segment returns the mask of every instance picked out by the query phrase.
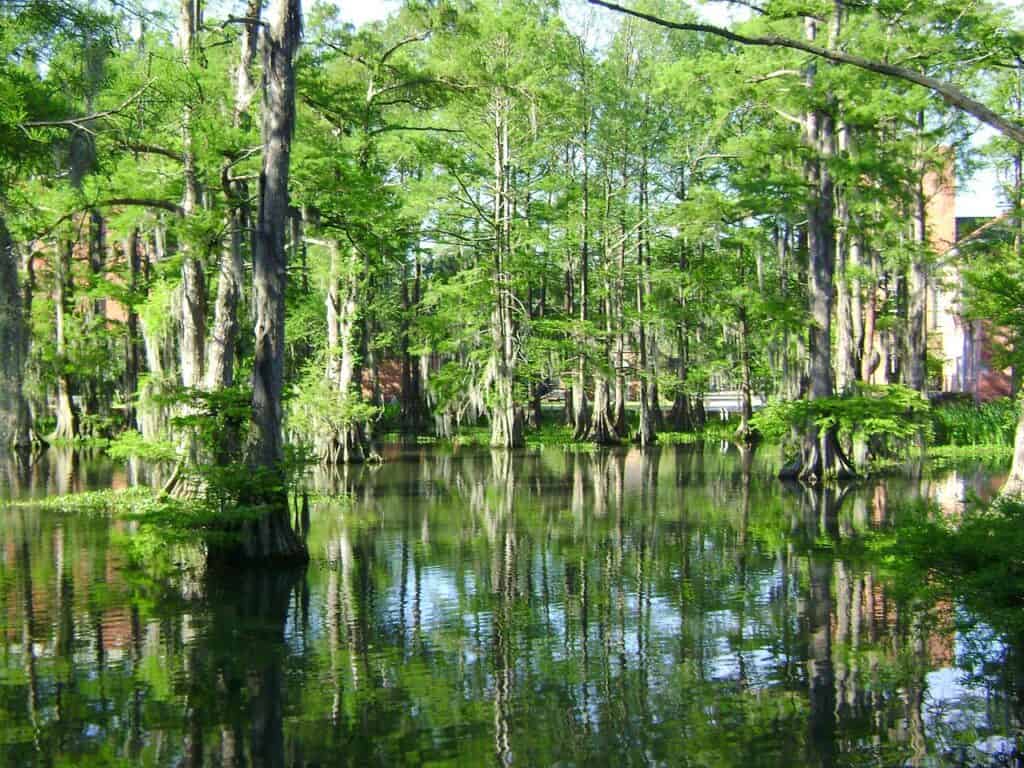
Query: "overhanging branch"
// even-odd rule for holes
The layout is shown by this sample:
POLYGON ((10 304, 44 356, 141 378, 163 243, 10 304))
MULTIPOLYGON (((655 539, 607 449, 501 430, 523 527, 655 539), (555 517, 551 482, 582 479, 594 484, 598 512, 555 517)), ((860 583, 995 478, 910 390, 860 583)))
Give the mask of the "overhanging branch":
POLYGON ((778 35, 747 35, 734 32, 724 27, 705 23, 672 21, 603 0, 587 0, 592 4, 635 17, 669 29, 704 33, 714 35, 743 45, 787 48, 807 53, 832 62, 849 65, 868 71, 919 85, 928 89, 939 96, 949 105, 969 114, 1020 144, 1024 144, 1024 128, 1000 115, 989 107, 969 96, 954 85, 908 68, 859 56, 842 51, 825 48, 812 43, 778 35))

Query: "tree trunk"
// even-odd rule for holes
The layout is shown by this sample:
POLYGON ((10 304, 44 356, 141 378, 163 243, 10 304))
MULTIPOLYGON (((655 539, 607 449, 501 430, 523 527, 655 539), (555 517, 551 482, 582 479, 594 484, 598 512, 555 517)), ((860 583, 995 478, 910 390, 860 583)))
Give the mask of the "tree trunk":
POLYGON ((231 230, 229 247, 224 250, 220 260, 218 286, 214 312, 214 321, 210 336, 206 372, 206 389, 213 391, 232 386, 234 382, 234 365, 239 328, 238 313, 244 275, 242 248, 244 221, 239 207, 233 207, 231 214, 231 230))
POLYGON ((252 411, 255 433, 249 452, 256 481, 247 502, 260 504, 265 509, 259 519, 242 522, 239 539, 228 546, 209 550, 212 558, 219 561, 260 560, 308 560, 305 542, 296 535, 290 521, 287 492, 282 486, 280 475, 283 470, 282 401, 284 373, 284 340, 286 269, 285 231, 289 201, 288 187, 291 143, 295 119, 295 83, 293 60, 301 36, 301 0, 271 0, 263 42, 263 85, 262 134, 263 152, 253 265, 254 269, 253 300, 256 321, 252 383, 253 392, 252 411))
POLYGON ((48 442, 61 441, 73 441, 77 436, 77 414, 72 401, 72 385, 68 371, 66 340, 66 316, 68 300, 67 294, 70 283, 70 271, 73 247, 71 240, 64 240, 59 245, 55 258, 54 281, 54 294, 57 370, 57 386, 55 411, 56 421, 55 429, 47 438, 48 442))
MULTIPOLYGON (((127 318, 127 331, 125 357, 124 398, 126 405, 126 423, 129 429, 138 429, 138 423, 136 401, 141 363, 141 343, 139 329, 139 318, 134 302, 128 307, 127 318)), ((139 246, 139 233, 137 228, 133 228, 123 245, 130 272, 130 289, 134 297, 141 288, 141 262, 139 246)))
MULTIPOLYGON (((688 376, 688 348, 685 292, 681 286, 677 290, 677 299, 680 315, 676 327, 677 385, 669 418, 673 429, 679 432, 690 431, 693 427, 689 398, 686 388, 686 380, 688 376)), ((680 242, 678 264, 681 277, 687 274, 688 268, 687 247, 685 242, 680 242)), ((680 202, 686 199, 685 175, 680 170, 680 181, 677 195, 680 202)))
POLYGON ((876 326, 879 298, 878 274, 880 270, 878 253, 873 253, 871 260, 871 276, 868 288, 868 296, 864 311, 863 345, 861 355, 861 370, 860 377, 863 382, 870 383, 875 371, 880 363, 881 356, 876 347, 876 326))
POLYGON ((638 440, 641 447, 653 445, 657 439, 657 387, 653 359, 656 350, 653 327, 644 315, 652 294, 650 245, 647 240, 647 229, 645 223, 648 205, 647 192, 647 158, 645 152, 641 165, 639 183, 639 215, 637 249, 638 271, 636 289, 636 304, 638 316, 638 343, 640 378, 640 417, 638 431, 638 440))
POLYGON ((614 296, 609 299, 611 312, 615 322, 614 375, 614 397, 612 418, 617 434, 624 437, 627 433, 626 404, 627 397, 625 372, 626 368, 625 358, 626 344, 625 309, 625 269, 626 229, 624 220, 620 219, 619 226, 620 241, 618 249, 618 260, 614 296))
POLYGON ((1020 398, 1018 401, 1019 414, 1015 434, 1013 458, 1009 474, 1000 491, 1000 496, 1017 498, 1024 496, 1024 410, 1021 406, 1020 398))
POLYGON ((739 324, 738 351, 740 363, 741 380, 740 395, 740 423, 736 432, 736 439, 741 445, 748 446, 753 445, 755 434, 749 423, 753 415, 752 404, 752 388, 751 369, 748 336, 750 332, 746 308, 742 306, 739 311, 739 324))
POLYGON ((23 311, 21 291, 18 278, 18 261, 16 251, 4 219, 0 214, 0 450, 10 446, 22 451, 31 445, 31 427, 28 408, 23 391, 23 381, 28 332, 23 311))
MULTIPOLYGON (((590 230, 590 211, 589 138, 591 133, 592 113, 589 105, 584 103, 585 117, 582 130, 581 169, 581 232, 579 278, 577 356, 573 384, 572 413, 573 440, 583 440, 589 435, 591 425, 586 388, 587 349, 589 310, 590 230)), ((586 97, 586 55, 581 51, 581 74, 583 78, 584 97, 586 97)), ((573 288, 571 279, 567 287, 573 288)))
MULTIPOLYGON (((927 256, 926 203, 923 190, 923 175, 924 171, 922 167, 916 180, 914 192, 913 229, 913 247, 907 286, 907 319, 906 354, 907 358, 906 377, 907 385, 921 393, 925 393, 927 386, 926 357, 927 353, 926 312, 927 288, 927 256)), ((923 112, 919 116, 919 125, 923 124, 923 112)))
POLYGON ((356 331, 360 324, 359 290, 363 275, 364 262, 358 254, 352 254, 343 264, 338 243, 332 242, 330 247, 331 259, 331 274, 328 298, 329 343, 334 351, 329 354, 328 376, 339 392, 343 401, 341 424, 336 433, 322 436, 321 458, 328 463, 343 464, 363 462, 370 454, 369 442, 362 422, 351 418, 346 410, 362 401, 361 385, 356 379, 356 349, 358 342, 356 331))
POLYGON ((402 319, 400 340, 402 361, 401 420, 405 434, 416 434, 422 431, 425 425, 425 408, 418 356, 414 356, 410 348, 410 333, 413 315, 419 308, 421 285, 421 266, 418 253, 415 255, 414 265, 413 290, 410 296, 408 276, 403 272, 401 295, 402 299, 402 319))
MULTIPOLYGON (((834 184, 827 162, 834 152, 833 118, 825 111, 813 110, 806 114, 805 139, 813 152, 805 164, 805 178, 809 192, 807 207, 807 232, 809 257, 808 288, 811 322, 808 335, 809 367, 809 397, 812 401, 829 398, 834 394, 831 352, 831 331, 835 262, 835 238, 833 222, 834 184)), ((819 428, 815 423, 804 424, 800 454, 779 473, 785 479, 795 478, 813 484, 855 475, 840 446, 835 428, 819 428)), ((806 19, 807 39, 815 40, 818 21, 806 19)), ((815 76, 815 64, 808 66, 807 81, 812 86, 815 76)))
MULTIPOLYGON (((207 300, 204 269, 191 244, 183 243, 180 357, 182 384, 187 388, 202 387, 203 381, 205 348, 207 300)), ((182 210, 186 218, 193 215, 199 202, 199 185, 193 147, 191 106, 186 104, 183 111, 182 136, 184 187, 182 210)), ((191 64, 201 12, 198 0, 181 0, 178 32, 182 60, 186 68, 191 64)))
MULTIPOLYGON (((246 182, 230 180, 231 165, 227 160, 222 173, 223 190, 228 203, 229 245, 222 253, 219 266, 218 290, 215 302, 214 321, 207 350, 206 387, 210 390, 217 390, 234 385, 234 367, 239 330, 238 310, 242 295, 244 276, 243 256, 246 219, 244 210, 247 191, 246 182)), ((233 126, 242 130, 249 122, 249 109, 256 90, 252 75, 252 68, 256 53, 262 2, 258 0, 248 0, 246 19, 240 36, 239 55, 235 71, 235 87, 233 111, 233 126)))
POLYGON ((495 172, 494 228, 496 245, 494 255, 494 275, 495 307, 492 312, 491 325, 493 346, 492 361, 494 384, 494 394, 490 410, 491 432, 490 446, 498 448, 514 448, 523 445, 523 428, 521 414, 515 399, 514 386, 517 353, 514 348, 513 293, 509 261, 512 251, 512 227, 513 209, 508 114, 508 96, 502 93, 496 96, 494 107, 495 123, 494 162, 495 172))
MULTIPOLYGON (((838 277, 836 311, 837 335, 836 386, 840 393, 847 392, 853 384, 857 376, 855 350, 851 272, 851 253, 855 236, 851 231, 851 216, 847 187, 836 189, 836 203, 838 222, 836 233, 837 272, 838 277)), ((839 152, 845 156, 850 153, 850 128, 841 124, 839 130, 839 152)))
POLYGON ((677 340, 676 346, 677 362, 677 374, 678 382, 669 416, 673 431, 682 432, 692 431, 693 427, 689 395, 686 391, 686 379, 688 375, 688 347, 686 340, 685 322, 681 320, 676 332, 677 340))

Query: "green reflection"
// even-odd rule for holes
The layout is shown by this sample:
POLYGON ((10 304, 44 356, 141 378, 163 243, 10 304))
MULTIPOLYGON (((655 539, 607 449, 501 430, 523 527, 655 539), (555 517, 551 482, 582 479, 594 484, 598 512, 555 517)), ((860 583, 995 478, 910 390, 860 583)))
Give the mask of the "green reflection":
MULTIPOLYGON (((691 765, 695 766, 956 764, 961 748, 1013 736, 1020 724, 1014 645, 982 634, 958 635, 952 623, 959 606, 926 595, 895 598, 858 543, 868 532, 897 525, 893 501, 938 496, 947 507, 994 481, 985 473, 897 478, 841 491, 782 488, 773 478, 778 456, 705 446, 584 453, 548 449, 525 452, 394 450, 383 465, 316 474, 307 534, 313 561, 304 572, 205 573, 190 565, 173 581, 155 584, 123 568, 116 542, 131 526, 96 516, 63 516, 20 506, 0 510, 0 751, 4 765, 302 766, 327 765, 691 765)), ((29 470, 7 469, 8 493, 26 498, 86 487, 121 486, 145 477, 65 455, 29 470)))

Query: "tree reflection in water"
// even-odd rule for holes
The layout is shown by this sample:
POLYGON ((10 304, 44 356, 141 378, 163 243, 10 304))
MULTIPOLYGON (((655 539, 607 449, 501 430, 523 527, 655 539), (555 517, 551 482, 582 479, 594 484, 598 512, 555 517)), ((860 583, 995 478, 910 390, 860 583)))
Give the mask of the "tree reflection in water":
MULTIPOLYGON (((0 529, 0 744, 6 765, 75 764, 206 766, 412 765, 429 763, 522 765, 619 763, 751 765, 933 764, 965 744, 1008 744, 1021 725, 1021 656, 1017 639, 956 630, 952 620, 967 609, 926 593, 894 594, 860 545, 866 533, 898 524, 892 503, 949 488, 950 478, 918 475, 837 491, 779 487, 770 452, 726 451, 710 446, 590 452, 403 449, 381 467, 348 467, 318 474, 307 527, 313 560, 307 572, 186 573, 174 583, 152 582, 125 570, 116 539, 131 532, 130 524, 95 516, 59 515, 22 506, 3 508, 0 529)), ((4 467, 5 494, 28 497, 159 477, 150 467, 121 467, 64 453, 27 468, 4 467)), ((982 490, 992 479, 978 471, 965 481, 982 490)))

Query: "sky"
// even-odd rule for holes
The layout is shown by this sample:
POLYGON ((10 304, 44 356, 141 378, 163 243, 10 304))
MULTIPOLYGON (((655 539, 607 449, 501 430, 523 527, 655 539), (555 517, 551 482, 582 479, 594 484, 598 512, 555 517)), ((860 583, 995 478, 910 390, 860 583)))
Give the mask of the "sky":
MULTIPOLYGON (((997 214, 1002 207, 998 196, 999 182, 994 168, 981 168, 969 179, 957 179, 956 216, 991 216, 997 214)), ((383 19, 401 6, 401 0, 332 0, 340 9, 342 18, 358 26, 366 22, 383 19)), ((563 12, 570 27, 580 32, 594 9, 583 0, 570 0, 563 5, 563 12)), ((712 3, 702 4, 702 14, 709 22, 724 25, 730 21, 730 6, 726 3, 712 3)), ((979 145, 992 136, 994 132, 984 127, 975 135, 975 144, 979 145)), ((610 12, 597 9, 599 14, 610 14, 610 12)))

